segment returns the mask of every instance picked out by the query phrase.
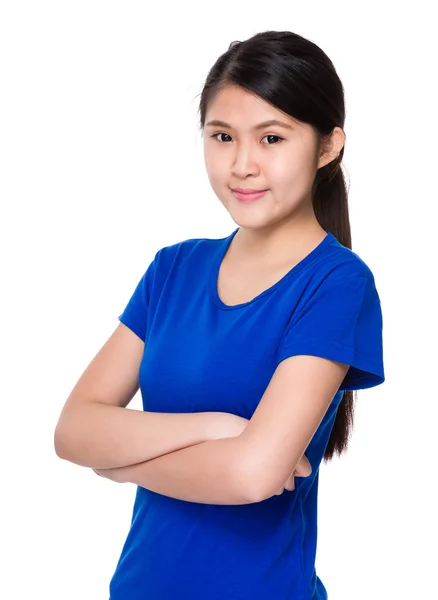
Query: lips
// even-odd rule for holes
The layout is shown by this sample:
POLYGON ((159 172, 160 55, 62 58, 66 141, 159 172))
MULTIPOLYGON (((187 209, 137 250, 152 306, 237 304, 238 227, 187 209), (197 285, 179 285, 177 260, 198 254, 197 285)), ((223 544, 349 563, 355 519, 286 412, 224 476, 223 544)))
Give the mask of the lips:
POLYGON ((250 202, 262 198, 266 194, 267 190, 259 190, 247 189, 237 188, 232 190, 233 195, 240 201, 243 202, 250 202))
POLYGON ((259 193, 266 190, 257 189, 245 188, 232 188, 232 191, 237 192, 243 194, 252 194, 259 193))

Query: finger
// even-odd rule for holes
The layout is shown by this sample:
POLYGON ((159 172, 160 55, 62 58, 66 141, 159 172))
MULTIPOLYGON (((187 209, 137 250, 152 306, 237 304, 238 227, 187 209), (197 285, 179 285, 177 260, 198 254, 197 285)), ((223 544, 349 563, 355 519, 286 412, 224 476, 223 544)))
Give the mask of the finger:
POLYGON ((303 454, 303 456, 300 460, 295 470, 295 474, 298 476, 305 477, 309 476, 312 472, 312 469, 311 464, 305 456, 303 454))
POLYGON ((295 478, 294 473, 287 481, 284 487, 284 489, 288 490, 289 491, 293 491, 295 488, 295 478))

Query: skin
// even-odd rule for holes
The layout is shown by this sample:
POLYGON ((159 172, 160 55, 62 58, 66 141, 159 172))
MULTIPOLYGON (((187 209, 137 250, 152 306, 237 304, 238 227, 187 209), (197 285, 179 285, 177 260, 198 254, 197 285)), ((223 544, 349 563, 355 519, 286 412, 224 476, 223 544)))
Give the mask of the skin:
POLYGON ((224 88, 209 105, 203 130, 205 167, 212 189, 240 229, 234 238, 228 252, 228 259, 245 266, 271 267, 308 254, 327 234, 318 223, 312 206, 311 191, 317 170, 335 159, 345 143, 345 136, 341 127, 334 128, 328 141, 323 144, 319 142, 315 131, 310 125, 294 119, 260 98, 233 84, 224 88), (268 191, 264 197, 252 203, 243 203, 236 199, 231 190, 237 187, 268 191), (275 118, 289 125, 293 129, 287 129, 276 125, 254 130, 255 125, 275 118), (210 120, 221 120, 231 127, 210 125, 210 120))
MULTIPOLYGON (((249 421, 248 419, 229 413, 221 413, 221 417, 212 413, 211 416, 211 427, 214 432, 210 439, 221 439, 227 437, 233 437, 240 435, 246 427, 249 421), (217 421, 217 428, 213 425, 213 421, 217 421), (226 419, 222 419, 225 415, 226 419)), ((303 455, 294 471, 285 483, 274 495, 281 495, 285 489, 291 491, 295 490, 295 477, 308 477, 312 472, 312 468, 310 463, 305 455, 303 455)), ((130 466, 126 467, 109 469, 92 469, 98 475, 116 482, 130 481, 130 476, 126 473, 130 470, 130 466)), ((140 465, 131 465, 136 469, 140 465)))

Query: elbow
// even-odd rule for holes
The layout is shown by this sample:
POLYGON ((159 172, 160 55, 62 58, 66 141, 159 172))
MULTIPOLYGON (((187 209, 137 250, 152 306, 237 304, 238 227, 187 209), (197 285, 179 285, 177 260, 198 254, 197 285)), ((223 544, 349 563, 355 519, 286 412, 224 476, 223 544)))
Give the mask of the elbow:
POLYGON ((88 467, 95 463, 89 461, 94 458, 96 453, 95 449, 94 428, 92 422, 92 413, 88 412, 88 403, 84 403, 81 407, 70 407, 63 410, 56 426, 53 439, 55 453, 59 458, 78 465, 88 467))
POLYGON ((248 501, 252 503, 257 503, 265 500, 269 498, 275 494, 275 491, 272 491, 270 487, 267 486, 263 479, 262 475, 250 479, 247 484, 247 495, 249 499, 248 501))
POLYGON ((75 450, 77 450, 78 440, 74 439, 77 437, 78 425, 75 411, 68 410, 68 412, 64 410, 59 419, 54 432, 53 442, 56 455, 60 458, 71 462, 75 462, 74 458, 75 450))
POLYGON ((53 441, 54 443, 54 449, 57 456, 62 459, 68 460, 68 445, 66 442, 66 437, 65 433, 59 423, 58 424, 55 429, 53 441))
POLYGON ((266 471, 257 474, 250 478, 247 483, 247 488, 249 496, 249 501, 252 503, 260 502, 268 499, 275 495, 280 488, 282 484, 275 485, 266 475, 266 471))
POLYGON ((259 477, 249 477, 247 473, 246 477, 241 477, 239 481, 239 489, 240 495, 245 503, 257 503, 267 499, 275 493, 270 493, 259 477))
POLYGON ((241 489, 241 493, 246 496, 248 503, 257 503, 267 499, 275 495, 277 491, 281 486, 278 475, 271 466, 266 465, 266 461, 257 458, 255 453, 247 454, 241 453, 242 460, 239 464, 239 472, 238 477, 241 489))
POLYGON ((276 489, 273 482, 266 475, 266 469, 262 469, 261 465, 255 462, 253 457, 249 457, 243 452, 240 454, 241 460, 235 462, 236 466, 235 481, 240 495, 245 503, 257 503, 267 499, 275 494, 276 489))

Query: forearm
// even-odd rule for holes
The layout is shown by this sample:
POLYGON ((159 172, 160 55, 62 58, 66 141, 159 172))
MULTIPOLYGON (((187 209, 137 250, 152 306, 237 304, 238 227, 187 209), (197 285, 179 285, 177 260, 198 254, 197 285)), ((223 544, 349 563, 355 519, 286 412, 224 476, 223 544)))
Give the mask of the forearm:
POLYGON ((211 504, 225 504, 229 505, 246 504, 254 502, 247 476, 238 458, 243 456, 242 440, 239 436, 229 438, 212 440, 179 450, 138 465, 134 465, 118 469, 112 469, 102 472, 103 476, 118 482, 131 482, 157 493, 184 501, 211 504))
POLYGON ((210 439, 209 427, 212 413, 205 412, 195 413, 157 413, 106 405, 98 402, 89 402, 81 406, 68 409, 61 417, 55 432, 55 450, 59 457, 74 463, 95 469, 117 468, 140 463, 210 439))

